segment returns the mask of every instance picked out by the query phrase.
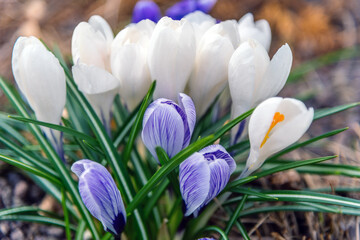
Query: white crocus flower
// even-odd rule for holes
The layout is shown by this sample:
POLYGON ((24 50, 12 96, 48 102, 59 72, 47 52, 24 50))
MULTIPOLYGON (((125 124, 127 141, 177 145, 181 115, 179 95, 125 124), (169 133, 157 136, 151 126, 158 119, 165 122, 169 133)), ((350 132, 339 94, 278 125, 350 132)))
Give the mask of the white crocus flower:
POLYGON ((188 14, 184 17, 187 20, 191 23, 194 29, 195 35, 196 43, 200 43, 199 42, 205 32, 210 28, 216 24, 216 19, 205 13, 201 11, 196 11, 188 14))
MULTIPOLYGON (((284 45, 276 52, 271 61, 264 47, 255 40, 248 40, 240 45, 235 51, 230 59, 228 73, 230 91, 232 100, 232 106, 231 115, 232 119, 240 115, 254 107, 262 101, 266 99, 277 95, 286 83, 292 64, 292 53, 290 47, 286 44, 284 45)), ((232 131, 233 144, 236 140, 235 137, 237 130, 236 126, 232 131)))
POLYGON ((254 39, 261 43, 268 52, 270 47, 271 41, 271 29, 269 24, 266 20, 262 19, 255 22, 254 23, 254 18, 252 14, 251 13, 247 13, 239 20, 238 24, 238 28, 241 42, 244 42, 250 39, 254 39))
POLYGON ((185 19, 179 21, 173 20, 168 17, 163 17, 157 24, 154 30, 150 43, 148 61, 150 71, 152 80, 157 80, 157 86, 154 93, 154 99, 162 97, 167 99, 176 100, 179 93, 183 92, 191 72, 195 58, 196 45, 195 40, 193 26, 185 19))
POLYGON ((227 82, 228 74, 228 65, 230 58, 234 51, 234 47, 232 42, 237 40, 231 39, 233 31, 236 28, 230 20, 226 22, 222 22, 213 26, 204 34, 197 47, 195 62, 188 86, 189 90, 189 96, 191 96, 195 104, 198 116, 202 116, 206 111, 217 95, 224 89, 227 82))
MULTIPOLYGON (((35 37, 19 37, 16 42, 13 49, 12 60, 12 68, 15 80, 21 91, 27 100, 30 106, 35 113, 37 120, 54 124, 60 124, 62 114, 66 100, 66 91, 65 74, 57 58, 35 37)), ((62 141, 60 132, 46 127, 40 127, 50 141, 61 157, 63 157, 62 141)))
POLYGON ((259 168, 268 157, 294 143, 307 131, 313 119, 314 112, 313 108, 307 109, 304 103, 296 99, 288 98, 273 97, 266 100, 257 106, 250 118, 249 129, 250 153, 246 163, 246 167, 239 178, 246 177, 259 168))
POLYGON ((151 83, 151 79, 147 61, 148 47, 155 24, 155 23, 150 20, 144 20, 136 24, 131 24, 118 33, 113 42, 111 48, 111 69, 113 74, 120 82, 120 89, 119 87, 120 96, 125 102, 129 110, 132 111, 141 101, 149 89, 151 83))
POLYGON ((72 38, 72 53, 74 64, 73 68, 72 68, 74 79, 79 88, 79 90, 83 92, 94 109, 102 121, 108 132, 110 131, 109 126, 110 123, 111 107, 113 100, 118 90, 119 82, 110 72, 110 49, 113 38, 113 33, 108 23, 101 16, 92 16, 89 20, 89 22, 80 22, 74 30, 72 38))

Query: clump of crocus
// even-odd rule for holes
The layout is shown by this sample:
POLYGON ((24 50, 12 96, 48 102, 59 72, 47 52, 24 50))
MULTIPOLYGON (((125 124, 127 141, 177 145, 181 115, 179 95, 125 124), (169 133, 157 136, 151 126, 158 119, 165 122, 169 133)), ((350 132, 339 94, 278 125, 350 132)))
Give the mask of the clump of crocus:
POLYGON ((145 112, 143 120, 142 140, 147 148, 156 160, 157 159, 156 148, 159 146, 163 148, 170 158, 189 145, 196 121, 196 114, 194 104, 190 97, 185 94, 181 93, 178 96, 178 104, 171 100, 162 98, 158 99, 151 103, 145 112))
MULTIPOLYGON (((66 100, 66 91, 65 74, 57 58, 35 37, 19 37, 16 42, 13 49, 12 62, 12 68, 15 80, 21 91, 24 95, 30 106, 35 113, 37 119, 40 121, 56 124, 60 124, 62 114, 66 100)), ((63 149, 61 133, 58 131, 45 127, 40 127, 61 157, 63 157, 63 149)))
POLYGON ((72 165, 71 170, 79 177, 79 190, 82 200, 90 213, 102 223, 105 230, 117 236, 121 234, 126 223, 126 213, 120 192, 116 186, 115 182, 106 168, 100 164, 89 160, 79 160, 72 165))
POLYGON ((300 101, 295 99, 275 97, 266 100, 257 106, 250 119, 249 124, 250 153, 246 163, 246 165, 240 177, 246 177, 259 168, 269 156, 283 149, 297 141, 307 130, 312 122, 314 113, 313 108, 307 109, 305 105, 300 101))
POLYGON ((186 206, 185 216, 188 216, 192 214, 196 217, 201 209, 206 205, 223 190, 229 180, 230 176, 234 171, 236 167, 236 164, 234 160, 224 148, 220 145, 211 145, 192 155, 180 164, 179 174, 181 194, 186 206))

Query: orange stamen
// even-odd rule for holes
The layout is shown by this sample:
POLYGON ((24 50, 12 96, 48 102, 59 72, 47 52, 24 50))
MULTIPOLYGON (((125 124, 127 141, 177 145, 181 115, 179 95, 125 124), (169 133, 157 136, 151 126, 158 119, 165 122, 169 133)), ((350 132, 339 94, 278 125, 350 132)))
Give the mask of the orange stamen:
POLYGON ((260 148, 265 144, 269 137, 269 135, 271 131, 278 123, 283 121, 284 119, 284 115, 279 112, 276 112, 274 115, 272 122, 262 142, 260 148))

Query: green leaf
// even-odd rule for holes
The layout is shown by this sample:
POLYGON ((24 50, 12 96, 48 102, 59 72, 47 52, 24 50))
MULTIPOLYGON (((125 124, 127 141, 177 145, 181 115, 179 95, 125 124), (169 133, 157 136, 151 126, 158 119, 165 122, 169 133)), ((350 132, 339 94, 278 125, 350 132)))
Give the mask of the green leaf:
POLYGON ((206 232, 211 231, 219 233, 222 238, 222 239, 227 240, 228 240, 228 238, 226 234, 225 234, 223 230, 216 226, 209 226, 205 228, 201 231, 204 232, 206 232))
MULTIPOLYGON (((25 215, 6 215, 4 216, 0 216, 0 221, 15 221, 32 222, 41 223, 63 227, 65 228, 65 224, 64 221, 50 217, 41 216, 25 215)), ((69 225, 70 229, 75 231, 76 229, 77 228, 73 225, 69 225)))
POLYGON ((242 187, 239 187, 232 189, 232 192, 240 193, 246 195, 252 195, 256 196, 260 198, 272 200, 278 200, 278 199, 273 197, 266 194, 264 194, 259 191, 252 190, 249 188, 242 187))
POLYGON ((332 115, 339 112, 344 111, 346 110, 357 106, 360 105, 360 102, 356 102, 354 103, 346 104, 330 108, 327 108, 316 110, 314 114, 314 120, 316 120, 327 116, 332 115))
POLYGON ((0 155, 0 160, 1 160, 9 164, 28 172, 30 172, 36 175, 44 178, 60 186, 62 185, 62 184, 59 179, 56 178, 48 174, 33 167, 16 160, 5 156, 4 155, 0 155))
POLYGON ((41 209, 37 207, 29 206, 20 206, 22 207, 17 207, 2 209, 0 211, 0 217, 2 216, 19 214, 28 213, 40 213, 38 212, 44 213, 48 215, 55 216, 57 216, 58 215, 51 212, 41 209))
POLYGON ((137 116, 134 112, 123 125, 119 130, 121 130, 114 136, 116 136, 114 139, 114 146, 118 148, 123 141, 128 135, 130 131, 131 130, 137 116))
POLYGON ((127 143, 123 153, 123 160, 125 164, 127 163, 130 156, 135 139, 139 132, 141 130, 143 117, 146 110, 152 98, 152 96, 156 86, 156 81, 153 81, 141 105, 140 110, 139 110, 132 128, 130 132, 128 143, 127 143))
MULTIPOLYGON (((224 234, 229 234, 230 231, 232 227, 239 217, 240 214, 243 208, 245 203, 248 196, 246 193, 242 198, 242 199, 233 213, 230 219, 227 224, 224 232, 226 233, 224 234)), ((245 234, 246 236, 248 235, 246 234, 245 234)))
MULTIPOLYGON (((75 240, 82 240, 84 239, 84 235, 83 237, 86 227, 86 223, 84 221, 80 221, 80 222, 76 230, 75 240)), ((111 234, 110 235, 111 237, 111 234)))
POLYGON ((98 144, 96 140, 93 138, 83 133, 77 131, 71 128, 65 127, 60 125, 54 124, 49 123, 27 118, 16 116, 9 115, 8 117, 12 119, 27 123, 32 123, 38 125, 47 127, 66 133, 70 135, 78 138, 83 139, 95 145, 97 145, 98 144))
MULTIPOLYGON (((306 160, 292 162, 271 168, 272 169, 265 170, 258 173, 255 173, 254 179, 263 177, 274 173, 283 171, 303 166, 313 164, 319 163, 336 157, 338 156, 326 156, 328 157, 323 157, 306 160)), ((229 183, 223 191, 230 191, 234 188, 238 186, 243 184, 243 179, 239 179, 229 183)))
POLYGON ((68 211, 66 205, 66 193, 64 188, 61 188, 62 202, 61 200, 62 207, 64 214, 64 218, 65 228, 66 236, 67 240, 71 240, 70 224, 69 220, 69 216, 68 211))

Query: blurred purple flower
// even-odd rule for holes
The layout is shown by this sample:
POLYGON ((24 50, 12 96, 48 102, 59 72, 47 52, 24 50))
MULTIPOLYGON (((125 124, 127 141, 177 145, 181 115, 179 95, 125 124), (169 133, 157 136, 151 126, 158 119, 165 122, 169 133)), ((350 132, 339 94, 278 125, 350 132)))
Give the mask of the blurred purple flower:
POLYGON ((217 1, 218 0, 182 0, 166 10, 166 16, 168 16, 175 20, 179 20, 189 13, 196 11, 201 11, 205 13, 208 13, 213 7, 217 1))
POLYGON ((137 23, 145 19, 149 19, 155 22, 158 22, 162 15, 161 14, 159 6, 154 2, 151 0, 141 0, 136 3, 136 4, 133 10, 132 19, 132 23, 137 23))
POLYGON ((192 214, 196 217, 201 209, 206 205, 223 190, 229 180, 230 176, 236 168, 236 164, 234 160, 224 148, 220 145, 211 145, 192 155, 180 164, 179 176, 180 180, 180 189, 186 208, 185 216, 188 216, 192 214))
POLYGON ((181 93, 178 96, 178 105, 174 101, 163 98, 159 98, 149 105, 144 115, 143 122, 142 139, 145 145, 157 161, 157 157, 155 148, 159 146, 163 148, 171 159, 172 157, 184 148, 188 146, 194 129, 196 118, 196 113, 193 101, 190 97, 185 94, 181 93))
POLYGON ((79 160, 72 165, 71 170, 79 177, 79 190, 82 200, 89 211, 94 217, 101 221, 105 230, 115 235, 120 235, 123 230, 126 223, 126 211, 119 191, 112 177, 105 167, 98 163, 88 160, 79 160))

